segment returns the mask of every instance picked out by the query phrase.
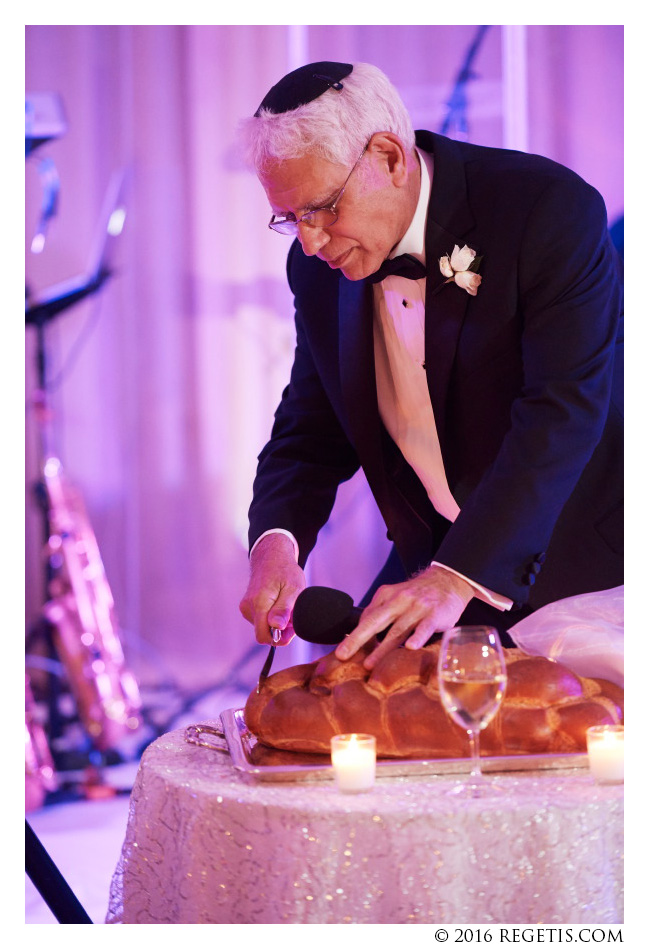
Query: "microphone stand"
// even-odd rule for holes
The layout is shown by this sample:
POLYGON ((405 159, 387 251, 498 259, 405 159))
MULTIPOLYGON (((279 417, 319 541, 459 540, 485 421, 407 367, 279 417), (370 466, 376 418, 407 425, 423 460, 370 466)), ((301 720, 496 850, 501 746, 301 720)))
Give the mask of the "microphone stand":
MULTIPOLYGON (((110 275, 110 270, 103 269, 83 285, 44 302, 25 306, 25 325, 34 328, 36 333, 36 346, 35 359, 37 386, 33 399, 39 433, 40 449, 39 469, 42 473, 44 464, 53 454, 53 440, 48 391, 46 329, 49 323, 69 308, 99 290, 110 275)), ((58 656, 54 641, 52 624, 45 616, 41 616, 36 626, 35 633, 42 635, 49 663, 46 672, 49 731, 50 744, 63 733, 64 720, 59 707, 59 699, 62 693, 58 675, 53 669, 58 656)), ((42 475, 33 487, 34 496, 41 511, 43 545, 47 547, 51 534, 51 527, 47 492, 42 475)), ((50 558, 46 557, 44 568, 44 581, 46 596, 55 574, 50 558)))
POLYGON ((58 923, 67 924, 92 924, 92 920, 81 904, 29 823, 25 820, 25 868, 28 876, 56 918, 58 923))
POLYGON ((454 88, 447 103, 448 112, 439 132, 445 135, 450 134, 453 124, 457 126, 459 140, 467 142, 468 136, 467 107, 467 99, 466 90, 469 80, 476 78, 476 74, 472 70, 472 65, 489 26, 479 26, 475 37, 467 53, 464 61, 457 75, 454 88))

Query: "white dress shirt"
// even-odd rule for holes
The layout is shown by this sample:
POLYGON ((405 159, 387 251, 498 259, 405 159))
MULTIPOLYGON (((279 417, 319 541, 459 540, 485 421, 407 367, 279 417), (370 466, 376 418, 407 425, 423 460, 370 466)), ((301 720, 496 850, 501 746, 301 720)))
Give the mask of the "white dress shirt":
MULTIPOLYGON (((374 340, 377 392, 380 416, 387 430, 421 481, 435 509, 450 522, 454 522, 461 511, 448 486, 428 386, 424 362, 425 340, 425 304, 426 278, 413 280, 398 276, 389 276, 374 286, 374 340)), ((394 257, 407 253, 425 263, 425 241, 427 210, 432 186, 433 157, 417 149, 421 171, 420 195, 413 219, 405 235, 389 256, 394 257)), ((512 601, 483 587, 444 564, 433 563, 464 578, 473 588, 475 596, 502 610, 511 609, 512 601)), ((280 530, 293 541, 297 560, 298 542, 288 531, 280 530)), ((278 532, 270 530, 260 536, 251 551, 267 533, 278 532)))
MULTIPOLYGON (((448 486, 428 387, 425 363, 425 307, 426 277, 416 280, 393 275, 374 285, 374 346, 379 413, 387 430, 421 481, 435 509, 449 521, 454 522, 460 509, 448 486)), ((433 157, 417 148, 421 172, 420 195, 413 219, 405 235, 391 253, 390 258, 409 253, 425 264, 425 242, 427 211, 432 184, 433 157)), ((472 585, 477 597, 503 610, 511 608, 512 601, 479 585, 443 564, 435 563, 439 566, 456 573, 472 585)))
MULTIPOLYGON (((423 484, 435 509, 452 523, 460 510, 448 487, 428 387, 424 361, 425 335, 425 305, 426 277, 414 280, 399 276, 389 276, 374 286, 374 346, 379 413, 386 428, 423 484)), ((389 257, 394 257, 407 253, 426 264, 424 248, 426 218, 432 175, 432 157, 419 152, 421 170, 421 187, 419 201, 409 229, 389 257)))

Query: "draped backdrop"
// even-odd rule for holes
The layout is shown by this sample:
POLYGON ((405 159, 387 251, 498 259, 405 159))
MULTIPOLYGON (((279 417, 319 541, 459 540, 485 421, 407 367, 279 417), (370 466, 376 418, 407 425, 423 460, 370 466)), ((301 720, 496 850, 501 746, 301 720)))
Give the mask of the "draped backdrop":
MULTIPOLYGON (((266 228, 270 211, 260 186, 239 160, 234 143, 237 122, 255 110, 268 88, 290 69, 315 60, 366 61, 380 66, 399 88, 418 128, 429 128, 481 144, 512 147, 546 155, 574 169, 603 193, 612 225, 623 214, 623 28, 619 26, 493 26, 481 33, 477 26, 27 26, 26 31, 26 92, 60 94, 67 122, 66 134, 36 150, 26 162, 26 286, 32 295, 85 270, 110 175, 126 171, 128 218, 117 251, 115 274, 98 294, 65 311, 47 326, 45 351, 55 447, 69 476, 82 491, 113 593, 129 665, 144 684, 171 679, 189 686, 209 685, 241 666, 253 645, 252 631, 237 609, 247 581, 247 512, 255 466, 291 364, 293 342, 292 301, 284 276, 289 241, 266 228), (60 185, 58 204, 41 253, 30 250, 43 200, 44 159, 53 162, 60 185), (456 79, 474 42, 469 81, 452 97, 456 79)), ((308 581, 345 589, 358 600, 384 559, 389 546, 363 479, 359 474, 341 488, 332 517, 309 564, 308 581)), ((39 476, 40 446, 32 402, 37 383, 35 330, 26 327, 26 618, 29 629, 43 604, 42 521, 32 493, 39 476)), ((304 661, 306 647, 296 644, 283 652, 283 664, 304 661)))

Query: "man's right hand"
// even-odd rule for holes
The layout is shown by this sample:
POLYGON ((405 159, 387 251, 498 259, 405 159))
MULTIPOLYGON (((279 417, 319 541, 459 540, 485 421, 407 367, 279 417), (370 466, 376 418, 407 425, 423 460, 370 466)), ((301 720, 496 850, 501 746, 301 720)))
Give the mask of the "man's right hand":
POLYGON ((250 558, 250 578, 247 590, 239 606, 243 616, 254 625, 256 640, 262 644, 272 644, 271 627, 283 630, 279 645, 287 645, 294 636, 291 618, 294 604, 299 594, 307 586, 303 570, 296 562, 293 544, 285 534, 278 533, 265 536, 255 548, 250 558))

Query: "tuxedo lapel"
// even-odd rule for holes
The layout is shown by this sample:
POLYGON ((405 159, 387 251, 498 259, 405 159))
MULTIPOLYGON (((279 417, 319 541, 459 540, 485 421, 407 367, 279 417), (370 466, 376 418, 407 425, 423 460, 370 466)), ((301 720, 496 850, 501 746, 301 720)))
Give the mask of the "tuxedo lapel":
POLYGON ((372 286, 364 281, 351 281, 341 278, 339 289, 339 358, 342 390, 346 413, 354 442, 360 455, 376 464, 380 459, 380 423, 376 388, 373 327, 373 299, 372 286))
MULTIPOLYGON (((434 152, 434 177, 426 231, 426 257, 428 272, 426 284, 425 351, 428 384, 441 445, 444 452, 446 396, 460 334, 470 296, 454 283, 446 284, 438 264, 439 257, 452 253, 454 244, 472 243, 467 236, 466 242, 461 235, 470 233, 474 221, 467 204, 463 164, 448 153, 443 138, 438 149, 438 137, 430 135, 420 146, 434 152)), ((351 437, 375 497, 385 515, 393 502, 388 482, 394 475, 394 465, 390 460, 390 443, 379 416, 374 358, 373 295, 372 285, 366 281, 350 281, 343 278, 339 283, 339 359, 342 394, 351 437)), ((426 519, 417 510, 421 505, 414 504, 418 522, 410 521, 408 530, 413 534, 426 519)), ((416 495, 411 486, 401 494, 412 507, 416 495)), ((404 537, 400 546, 405 549, 408 545, 408 537, 404 537)))
MULTIPOLYGON (((446 405, 449 382, 467 306, 470 299, 469 295, 454 283, 448 283, 437 267, 437 273, 427 277, 425 320, 425 360, 428 386, 441 448, 443 454, 446 436, 446 405)), ((427 228, 430 239, 426 250, 427 260, 436 263, 440 257, 451 253, 458 240, 432 220, 427 228)))
POLYGON ((433 183, 427 218, 426 241, 426 258, 428 273, 426 284, 425 355, 428 385, 441 447, 443 454, 446 438, 446 400, 453 365, 470 295, 453 282, 447 283, 439 268, 439 258, 452 253, 455 244, 462 246, 467 243, 479 252, 464 235, 469 234, 474 222, 468 203, 464 165, 454 153, 453 142, 428 133, 417 140, 420 146, 433 151, 434 157, 433 183))

